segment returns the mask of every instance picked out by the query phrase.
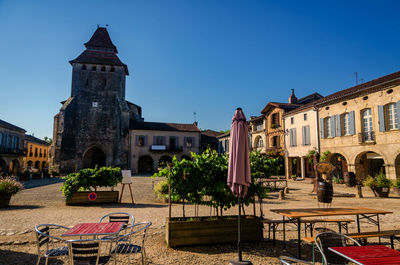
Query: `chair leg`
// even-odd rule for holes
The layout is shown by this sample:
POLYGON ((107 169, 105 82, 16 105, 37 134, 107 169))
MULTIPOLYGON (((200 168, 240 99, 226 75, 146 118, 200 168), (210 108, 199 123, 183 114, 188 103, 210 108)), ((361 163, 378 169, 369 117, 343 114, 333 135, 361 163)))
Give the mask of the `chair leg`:
POLYGON ((39 254, 37 260, 36 265, 39 265, 41 257, 40 258, 39 254))
POLYGON ((46 257, 45 264, 46 265, 48 265, 48 257, 46 257))

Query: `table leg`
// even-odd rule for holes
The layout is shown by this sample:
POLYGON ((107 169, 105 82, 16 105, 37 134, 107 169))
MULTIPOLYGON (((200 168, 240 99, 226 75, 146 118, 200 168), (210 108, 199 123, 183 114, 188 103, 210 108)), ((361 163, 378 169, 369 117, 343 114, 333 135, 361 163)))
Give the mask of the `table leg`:
MULTIPOLYGON (((378 231, 380 231, 380 225, 379 214, 377 214, 377 223, 378 231)), ((379 237, 379 244, 381 244, 381 237, 379 237)))
POLYGON ((301 222, 300 218, 297 219, 298 235, 298 258, 301 259, 301 222))
POLYGON ((283 247, 286 248, 286 235, 285 226, 286 228, 285 222, 286 224, 285 220, 285 216, 283 216, 283 247))
POLYGON ((360 221, 358 213, 356 216, 357 216, 357 225, 358 233, 362 232, 360 230, 360 221))
POLYGON ((312 243, 312 259, 313 265, 315 264, 315 245, 316 244, 312 243))

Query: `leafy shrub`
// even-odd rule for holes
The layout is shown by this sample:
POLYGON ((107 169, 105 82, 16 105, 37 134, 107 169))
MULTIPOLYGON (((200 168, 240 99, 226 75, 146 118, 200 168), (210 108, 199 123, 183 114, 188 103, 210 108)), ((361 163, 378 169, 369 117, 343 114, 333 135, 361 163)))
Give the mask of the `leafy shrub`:
POLYGON ((332 182, 336 184, 340 184, 341 183, 341 179, 338 177, 333 177, 332 180, 332 182))
POLYGON ((51 174, 53 177, 57 177, 60 176, 59 172, 55 171, 52 171, 51 174))
POLYGON ((363 181, 363 185, 372 188, 370 189, 377 187, 377 183, 376 179, 371 176, 369 176, 363 181))
POLYGON ((390 179, 388 179, 386 175, 382 173, 380 173, 380 174, 376 176, 376 184, 378 188, 391 187, 392 183, 390 179))
POLYGON ((122 182, 122 174, 120 168, 116 167, 117 168, 107 167, 103 167, 99 169, 94 169, 86 168, 88 169, 83 169, 76 173, 72 173, 62 178, 66 180, 63 185, 61 189, 65 197, 70 197, 74 192, 81 191, 89 191, 96 190, 97 187, 113 187, 122 182))
POLYGON ((395 179, 397 180, 393 182, 393 186, 397 188, 400 188, 400 178, 397 178, 399 179, 395 179))
POLYGON ((8 177, 2 177, 4 178, 0 178, 0 194, 5 195, 12 195, 16 193, 20 190, 23 189, 23 184, 15 179, 16 178, 8 177))
POLYGON ((23 171, 21 174, 20 172, 19 179, 21 180, 25 180, 23 181, 28 180, 30 179, 30 171, 28 170, 23 171))
MULTIPOLYGON (((162 180, 164 181, 159 181, 154 187, 154 191, 158 198, 159 198, 165 201, 166 203, 168 200, 168 189, 169 191, 168 184, 168 180, 162 180)), ((177 202, 181 200, 181 199, 178 194, 174 194, 171 190, 171 201, 173 202, 177 202)))

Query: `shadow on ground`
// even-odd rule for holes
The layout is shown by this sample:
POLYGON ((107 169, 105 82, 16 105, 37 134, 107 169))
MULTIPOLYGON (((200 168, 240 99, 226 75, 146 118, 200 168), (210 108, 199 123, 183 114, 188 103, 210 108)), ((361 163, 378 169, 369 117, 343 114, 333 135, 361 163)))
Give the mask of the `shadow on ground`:
POLYGON ((12 205, 6 208, 1 208, 4 210, 18 210, 33 209, 31 210, 35 209, 42 208, 45 206, 33 205, 12 205))
MULTIPOLYGON (((29 253, 19 252, 11 250, 8 250, 0 249, 0 265, 32 265, 36 264, 37 259, 37 255, 29 253)), ((67 263, 60 259, 49 259, 49 264, 69 264, 67 263)), ((40 264, 45 264, 45 260, 46 259, 42 258, 40 264)), ((64 258, 66 262, 67 258, 64 258)))

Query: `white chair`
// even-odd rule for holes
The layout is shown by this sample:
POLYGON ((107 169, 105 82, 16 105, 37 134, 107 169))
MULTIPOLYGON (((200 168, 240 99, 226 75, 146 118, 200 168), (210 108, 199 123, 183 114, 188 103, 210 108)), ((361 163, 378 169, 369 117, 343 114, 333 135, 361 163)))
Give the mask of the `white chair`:
POLYGON ((67 257, 68 253, 68 248, 66 243, 64 239, 54 236, 55 231, 62 233, 68 230, 69 228, 64 226, 53 224, 41 224, 35 227, 36 240, 37 244, 37 265, 39 264, 42 257, 45 258, 45 264, 48 265, 48 258, 53 258, 67 257))

